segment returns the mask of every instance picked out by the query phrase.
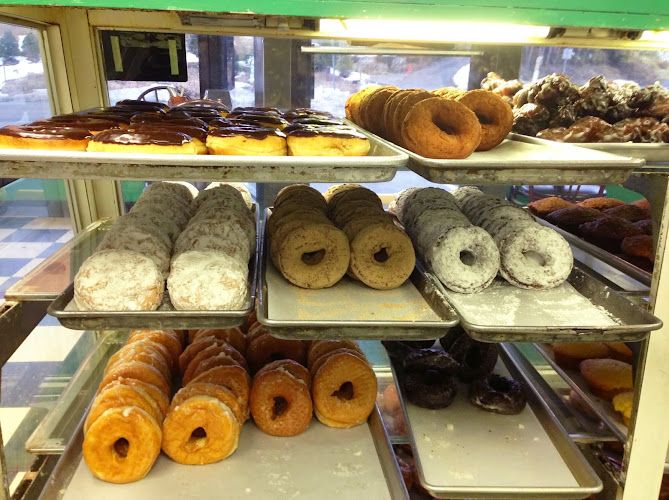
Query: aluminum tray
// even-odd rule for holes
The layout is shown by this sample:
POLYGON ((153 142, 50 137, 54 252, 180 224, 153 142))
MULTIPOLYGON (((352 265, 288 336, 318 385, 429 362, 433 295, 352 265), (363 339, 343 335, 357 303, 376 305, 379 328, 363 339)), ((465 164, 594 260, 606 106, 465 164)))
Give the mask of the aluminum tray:
MULTIPOLYGON (((339 283, 327 289, 309 290, 300 288, 287 281, 274 266, 269 255, 266 235, 261 250, 259 304, 257 312, 258 321, 267 327, 274 336, 290 339, 337 339, 346 338, 362 340, 377 339, 393 340, 408 339, 436 339, 442 336, 445 330, 458 324, 457 314, 445 300, 436 283, 437 279, 417 266, 408 281, 395 290, 374 290, 346 276, 339 283)), ((264 221, 272 213, 268 208, 264 221)))
POLYGON ((566 144, 553 142, 511 133, 504 142, 492 150, 483 152, 475 152, 466 159, 458 160, 437 160, 424 157, 402 148, 397 148, 409 156, 407 167, 431 182, 446 184, 521 184, 525 185, 542 184, 618 184, 626 180, 635 168, 639 168, 646 164, 644 160, 619 156, 599 151, 592 151, 566 144))
POLYGON ((99 179, 127 180, 247 181, 252 178, 255 182, 383 182, 391 180, 395 175, 397 169, 406 165, 408 156, 397 148, 364 132, 370 140, 371 149, 367 157, 296 157, 193 155, 178 155, 122 153, 96 153, 65 151, 19 150, 0 149, 0 176, 8 178, 99 179))
POLYGON ((583 498, 602 490, 602 483, 555 417, 503 347, 495 372, 523 380, 528 388, 528 405, 519 415, 501 415, 481 410, 468 403, 466 386, 460 383, 455 401, 447 409, 431 410, 418 407, 407 401, 400 383, 400 400, 406 421, 420 482, 431 494, 439 498, 575 498, 583 498))
MULTIPOLYGON (((582 376, 579 371, 562 368, 556 363, 551 346, 543 343, 536 343, 533 345, 551 367, 571 388, 576 393, 613 433, 618 440, 625 443, 627 439, 628 428, 622 421, 620 414, 616 412, 611 401, 600 398, 592 394, 585 380, 582 376)), ((665 463, 664 472, 669 473, 669 449, 665 463)))
POLYGON ((535 217, 536 221, 541 224, 552 229, 565 238, 569 244, 579 248, 615 269, 633 278, 649 288, 651 286, 652 278, 652 273, 646 271, 605 250, 602 249, 558 227, 539 217, 535 217))
MULTIPOLYGON (((234 327, 240 325, 248 315, 252 313, 255 307, 260 253, 256 247, 256 253, 251 259, 249 269, 248 298, 242 309, 225 311, 194 311, 174 310, 166 289, 161 306, 156 311, 80 311, 74 300, 74 287, 73 283, 51 303, 47 310, 48 314, 57 318, 64 327, 75 330, 113 330, 136 329, 186 329, 234 327)), ((258 205, 254 204, 257 231, 260 232, 259 212, 258 205)))
MULTIPOLYGON (((98 480, 91 474, 82 458, 83 433, 81 428, 62 456, 39 498, 46 499, 144 500, 150 498, 175 499, 212 498, 216 491, 223 492, 226 499, 255 498, 290 499, 297 497, 338 500, 345 498, 357 498, 362 494, 369 500, 387 500, 391 495, 391 485, 383 475, 388 474, 401 483, 401 476, 396 463, 380 462, 381 454, 377 455, 377 449, 384 449, 392 455, 389 441, 383 430, 377 409, 371 416, 369 424, 347 429, 329 428, 314 420, 306 432, 291 438, 274 437, 263 433, 251 422, 243 426, 237 450, 232 456, 218 463, 201 466, 186 466, 178 464, 161 453, 149 474, 142 481, 126 484, 111 484, 98 480)), ((400 493, 396 498, 406 498, 400 493)))
POLYGON ((459 315, 461 324, 473 339, 485 342, 552 342, 637 341, 646 337, 650 331, 660 329, 662 321, 611 288, 604 285, 575 265, 567 281, 555 289, 542 291, 519 289, 498 278, 488 289, 476 294, 461 294, 446 290, 439 281, 437 285, 459 315))
POLYGON ((625 156, 644 159, 647 163, 656 162, 669 162, 669 144, 663 144, 655 143, 651 144, 643 143, 576 143, 573 146, 625 156))

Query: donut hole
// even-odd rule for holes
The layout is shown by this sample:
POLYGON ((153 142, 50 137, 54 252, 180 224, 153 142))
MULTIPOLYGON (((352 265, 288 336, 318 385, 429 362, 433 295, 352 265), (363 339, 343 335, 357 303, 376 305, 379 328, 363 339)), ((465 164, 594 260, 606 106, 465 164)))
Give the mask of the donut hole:
POLYGON ((115 456, 122 459, 126 458, 128 454, 129 448, 129 443, 127 439, 123 438, 120 438, 114 442, 113 447, 113 452, 115 456))
POLYGON ((272 416, 270 417, 274 420, 282 415, 287 411, 288 407, 288 403, 286 399, 282 396, 278 396, 273 399, 274 403, 273 404, 272 416))
POLYGON ((510 393, 512 389, 512 381, 504 377, 490 377, 488 383, 491 389, 496 392, 504 394, 510 393))
POLYGON ((537 252, 532 250, 527 251, 523 252, 523 256, 532 263, 542 267, 546 265, 546 258, 537 252))
POLYGON ((207 439, 207 435, 206 430, 202 427, 198 427, 193 430, 188 440, 185 444, 185 448, 191 452, 196 450, 202 447, 206 444, 207 439))
POLYGON ((462 250, 464 251, 461 251, 459 256, 462 263, 468 266, 473 266, 476 262, 476 258, 475 254, 470 251, 466 250, 462 250))
POLYGON ((389 257, 389 256, 385 247, 381 248, 378 252, 374 253, 374 259, 376 262, 383 263, 387 261, 389 257))
POLYGON ((336 397, 342 400, 349 400, 353 399, 354 395, 353 383, 347 381, 341 385, 339 389, 333 392, 331 396, 336 397))
POLYGON ((313 252, 302 253, 301 259, 305 264, 310 265, 318 265, 323 259, 325 255, 325 250, 321 249, 313 252))
POLYGON ((494 123, 494 120, 489 116, 481 114, 477 112, 475 113, 481 125, 490 125, 494 123))

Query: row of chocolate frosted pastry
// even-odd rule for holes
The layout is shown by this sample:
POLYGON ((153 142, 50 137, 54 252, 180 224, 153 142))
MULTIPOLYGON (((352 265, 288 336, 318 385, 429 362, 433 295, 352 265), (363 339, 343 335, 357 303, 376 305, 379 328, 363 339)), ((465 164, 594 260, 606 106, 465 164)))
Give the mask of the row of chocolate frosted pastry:
POLYGON ((0 149, 25 149, 82 151, 111 153, 190 154, 286 156, 365 156, 370 148, 368 139, 330 114, 305 108, 298 108, 284 113, 274 108, 236 108, 231 112, 215 101, 190 101, 173 108, 154 102, 124 100, 111 107, 97 109, 77 114, 60 115, 21 126, 7 126, 0 129, 0 149))

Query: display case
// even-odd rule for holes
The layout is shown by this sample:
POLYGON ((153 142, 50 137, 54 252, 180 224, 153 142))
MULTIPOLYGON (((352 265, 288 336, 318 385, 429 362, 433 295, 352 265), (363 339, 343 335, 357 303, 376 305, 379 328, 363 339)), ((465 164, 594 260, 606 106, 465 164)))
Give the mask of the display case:
MULTIPOLYGON (((669 153, 664 147, 593 146, 582 148, 511 134, 497 151, 477 152, 466 160, 429 160, 362 129, 373 145, 369 157, 355 158, 196 157, 36 151, 0 151, 0 173, 5 177, 65 179, 78 235, 8 290, 0 317, 0 363, 4 364, 49 310, 71 329, 92 329, 89 350, 54 405, 25 444, 35 458, 19 486, 10 487, 0 432, 0 498, 87 498, 208 497, 225 487, 234 499, 250 494, 259 498, 360 498, 546 498, 655 499, 668 466, 669 379, 664 366, 669 355, 668 327, 669 279, 662 266, 667 253, 669 153), (448 290, 425 268, 418 265, 402 294, 392 300, 341 286, 320 297, 292 292, 274 267, 260 237, 252 291, 258 296, 258 317, 277 337, 306 339, 339 338, 360 340, 379 382, 377 405, 367 424, 337 433, 314 420, 308 431, 297 438, 270 438, 248 422, 234 458, 190 471, 161 456, 147 479, 128 485, 106 484, 92 478, 82 459, 83 419, 108 359, 123 343, 128 332, 118 328, 150 328, 145 319, 78 316, 68 309, 73 276, 104 236, 110 221, 127 210, 131 181, 176 180, 204 184, 216 181, 248 182, 261 215, 282 185, 308 182, 323 191, 332 183, 365 183, 388 203, 397 192, 412 185, 474 185, 504 198, 512 185, 620 185, 646 196, 654 213, 655 270, 647 272, 566 233, 576 261, 569 285, 592 306, 619 318, 610 326, 561 323, 546 313, 538 329, 533 315, 529 325, 484 313, 482 303, 467 303, 448 290), (380 340, 438 339, 459 322, 474 339, 502 344, 498 371, 520 378, 529 388, 529 407, 521 418, 475 413, 462 396, 449 410, 423 410, 409 403, 380 340), (571 341, 627 342, 634 353, 634 399, 629 425, 620 425, 610 407, 584 393, 581 382, 556 366, 545 343, 571 341), (410 449, 416 464, 416 489, 407 491, 401 468, 410 449), (388 317, 370 318, 372 308, 387 308, 388 317), (328 310, 331 303, 347 304, 344 310, 328 310), (300 308, 314 308, 308 316, 298 314, 300 308), (584 405, 573 404, 577 395, 586 400, 584 405), (503 448, 505 458, 493 458, 503 448)), ((371 81, 365 58, 379 58, 377 81, 405 88, 418 80, 434 87, 447 86, 437 75, 457 59, 468 72, 454 72, 453 83, 476 89, 487 72, 495 70, 507 78, 519 77, 522 48, 548 50, 534 59, 537 72, 554 47, 578 47, 616 51, 643 50, 661 54, 666 69, 669 40, 669 7, 658 2, 635 5, 597 1, 584 7, 572 1, 558 6, 490 1, 466 6, 449 2, 424 2, 410 6, 390 0, 361 4, 346 2, 250 2, 241 7, 230 2, 188 2, 174 9, 150 0, 130 4, 112 0, 87 0, 48 2, 20 0, 0 7, 1 20, 38 28, 54 114, 86 110, 175 84, 110 81, 105 69, 104 32, 115 31, 186 34, 188 73, 199 77, 182 83, 184 92, 219 96, 236 104, 286 108, 332 106, 327 110, 343 116, 345 98, 371 81), (439 55, 439 64, 421 64, 439 55), (341 54, 357 58, 335 60, 341 54)), ((206 318, 181 317, 177 325, 159 311, 156 327, 199 328, 208 325, 206 318)), ((563 50, 559 64, 565 71, 572 56, 563 50)), ((537 310, 541 305, 528 300, 520 309, 537 310)))

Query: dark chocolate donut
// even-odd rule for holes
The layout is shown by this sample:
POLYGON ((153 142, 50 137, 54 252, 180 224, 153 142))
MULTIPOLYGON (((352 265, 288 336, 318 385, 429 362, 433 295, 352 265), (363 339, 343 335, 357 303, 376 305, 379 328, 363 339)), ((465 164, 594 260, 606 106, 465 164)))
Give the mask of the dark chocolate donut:
POLYGON ((448 353, 435 349, 420 349, 408 353, 404 358, 404 370, 407 372, 431 370, 438 372, 444 375, 453 375, 457 373, 459 366, 458 362, 453 359, 448 353))
POLYGON ((382 343, 389 355, 392 359, 403 360, 405 356, 412 352, 414 350, 432 347, 434 340, 421 340, 419 341, 382 341, 382 343))
POLYGON ((470 403, 484 410, 507 415, 519 414, 524 408, 526 404, 526 397, 523 384, 511 378, 509 378, 493 373, 484 378, 476 380, 470 385, 469 394, 470 403))
POLYGON ((461 325, 456 325, 448 330, 446 334, 439 339, 439 344, 440 343, 444 350, 448 352, 456 341, 460 336, 466 333, 461 325))
POLYGON ((406 397, 412 403, 417 406, 430 409, 435 409, 444 408, 450 405, 454 400, 456 393, 456 385, 454 377, 448 376, 434 370, 419 370, 406 373, 404 376, 404 384, 406 397))
POLYGON ((467 334, 460 336, 453 344, 449 352, 452 357, 461 364, 458 373, 458 377, 465 382, 470 382, 478 378, 483 377, 492 372, 496 363, 499 351, 498 344, 479 342, 470 338, 467 334))

